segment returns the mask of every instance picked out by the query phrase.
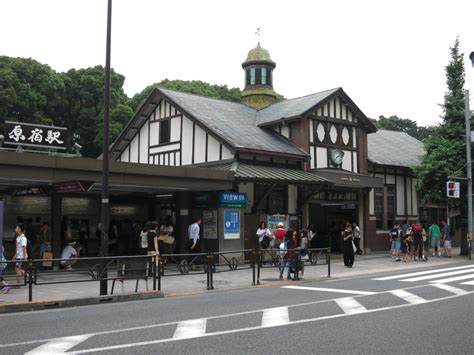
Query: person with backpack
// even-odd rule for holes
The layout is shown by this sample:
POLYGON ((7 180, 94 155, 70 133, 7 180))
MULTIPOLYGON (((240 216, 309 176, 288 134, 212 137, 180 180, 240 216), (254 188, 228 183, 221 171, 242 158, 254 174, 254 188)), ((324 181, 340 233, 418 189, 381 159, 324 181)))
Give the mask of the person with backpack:
POLYGON ((22 277, 24 277, 25 271, 21 268, 24 266, 22 261, 27 260, 28 256, 27 249, 27 243, 28 245, 27 239, 24 233, 25 231, 25 226, 22 222, 15 225, 15 233, 16 237, 15 241, 16 249, 15 255, 13 256, 12 260, 17 261, 15 264, 15 270, 17 282, 17 289, 21 285, 22 281, 22 277))
POLYGON ((279 275, 280 280, 283 279, 283 274, 286 267, 288 267, 287 279, 291 279, 291 269, 294 252, 293 250, 297 248, 296 231, 292 230, 293 229, 288 229, 285 235, 283 242, 279 245, 280 251, 280 255, 281 259, 280 266, 280 277, 279 275))
POLYGON ((414 260, 419 260, 421 261, 423 257, 423 239, 422 235, 423 229, 422 225, 418 222, 416 222, 412 227, 412 231, 414 242, 413 248, 413 252, 414 260), (417 252, 418 254, 418 259, 416 256, 417 252))
POLYGON ((444 249, 445 257, 451 258, 451 243, 452 239, 454 236, 454 228, 450 225, 444 220, 442 222, 443 229, 442 227, 442 239, 444 243, 443 247, 444 249))
POLYGON ((353 231, 351 223, 347 222, 344 230, 342 233, 343 243, 343 247, 344 265, 349 268, 352 268, 354 263, 354 259, 353 236, 353 231))
POLYGON ((392 255, 396 257, 395 261, 399 262, 401 260, 399 256, 401 246, 400 235, 401 233, 400 228, 400 224, 396 222, 395 223, 393 227, 390 231, 389 234, 391 242, 391 255, 392 255))

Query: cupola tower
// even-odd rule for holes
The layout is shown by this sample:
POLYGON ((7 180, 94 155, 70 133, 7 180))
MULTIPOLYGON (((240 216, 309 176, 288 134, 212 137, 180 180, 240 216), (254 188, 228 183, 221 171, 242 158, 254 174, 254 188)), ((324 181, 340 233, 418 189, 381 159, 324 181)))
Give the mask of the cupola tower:
POLYGON ((258 41, 258 46, 248 52, 247 59, 241 64, 245 72, 245 87, 241 94, 241 102, 249 106, 258 110, 265 108, 276 101, 276 93, 273 89, 273 70, 276 66, 276 64, 270 57, 269 51, 261 47, 258 41))

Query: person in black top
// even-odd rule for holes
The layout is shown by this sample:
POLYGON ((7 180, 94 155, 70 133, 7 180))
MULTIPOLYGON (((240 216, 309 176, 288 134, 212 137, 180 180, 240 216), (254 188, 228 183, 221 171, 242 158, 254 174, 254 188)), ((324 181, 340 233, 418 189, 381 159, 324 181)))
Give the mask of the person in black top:
POLYGON ((157 231, 159 227, 159 226, 158 222, 154 221, 152 222, 151 222, 149 230, 147 234, 148 243, 148 247, 147 252, 148 250, 148 255, 159 255, 158 242, 159 237, 158 236, 157 231))
POLYGON ((353 232, 352 225, 348 222, 343 232, 342 233, 343 243, 343 247, 344 265, 349 268, 352 268, 354 261, 353 237, 353 232))

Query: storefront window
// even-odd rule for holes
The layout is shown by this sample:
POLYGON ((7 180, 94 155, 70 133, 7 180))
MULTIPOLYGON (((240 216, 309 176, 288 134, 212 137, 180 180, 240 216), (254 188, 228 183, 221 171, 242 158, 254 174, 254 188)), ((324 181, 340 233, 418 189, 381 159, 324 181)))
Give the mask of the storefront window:
POLYGON ((375 208, 376 224, 376 228, 384 228, 384 188, 376 188, 374 189, 375 195, 375 208))
POLYGON ((391 185, 393 186, 387 186, 386 188, 387 204, 387 228, 391 228, 394 224, 395 222, 395 186, 391 185))

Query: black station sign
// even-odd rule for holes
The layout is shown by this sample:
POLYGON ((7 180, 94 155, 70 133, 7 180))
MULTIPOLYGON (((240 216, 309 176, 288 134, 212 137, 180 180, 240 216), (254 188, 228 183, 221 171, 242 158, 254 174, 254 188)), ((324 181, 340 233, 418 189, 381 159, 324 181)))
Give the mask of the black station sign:
POLYGON ((63 150, 67 150, 66 142, 67 132, 67 128, 42 125, 9 121, 5 121, 4 138, 5 136, 5 145, 48 148, 52 149, 63 150))

